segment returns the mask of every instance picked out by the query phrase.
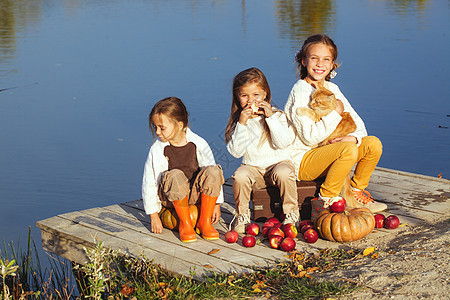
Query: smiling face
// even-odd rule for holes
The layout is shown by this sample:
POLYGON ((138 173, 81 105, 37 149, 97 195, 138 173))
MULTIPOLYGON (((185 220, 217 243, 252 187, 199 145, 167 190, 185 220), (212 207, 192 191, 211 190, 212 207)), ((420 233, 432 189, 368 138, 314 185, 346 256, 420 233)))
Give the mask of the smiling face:
POLYGON ((317 83, 319 82, 323 84, 326 77, 331 71, 333 67, 334 62, 332 53, 330 47, 322 43, 316 43, 309 47, 307 55, 302 60, 302 64, 307 70, 307 75, 305 79, 311 84, 317 83))
POLYGON ((184 130, 184 126, 183 122, 177 122, 174 120, 169 119, 166 115, 162 114, 155 114, 152 118, 152 122, 155 132, 159 139, 163 142, 168 142, 173 145, 178 146, 182 145, 185 141, 185 137, 186 135, 184 130))
POLYGON ((266 96, 266 92, 256 83, 250 83, 243 85, 239 90, 238 94, 238 98, 241 108, 243 108, 248 105, 257 104, 260 102, 265 100, 266 96))

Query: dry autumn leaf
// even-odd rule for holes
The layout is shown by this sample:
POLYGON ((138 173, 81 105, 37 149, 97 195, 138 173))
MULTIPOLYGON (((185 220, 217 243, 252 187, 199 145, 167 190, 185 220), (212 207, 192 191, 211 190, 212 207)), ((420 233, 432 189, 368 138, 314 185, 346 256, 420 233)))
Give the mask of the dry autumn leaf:
POLYGON ((442 178, 442 173, 439 173, 437 177, 440 178, 442 178))
POLYGON ((207 264, 205 265, 203 265, 203 267, 208 268, 214 268, 214 266, 207 264))
POLYGON ((363 251, 363 255, 366 256, 367 256, 373 253, 375 249, 374 247, 369 247, 367 248, 363 251))
POLYGON ((402 223, 397 227, 399 228, 409 225, 406 223, 402 223))
POLYGON ((217 252, 221 250, 219 249, 215 249, 211 250, 211 251, 207 253, 209 255, 217 253, 217 252))
POLYGON ((375 259, 379 257, 379 253, 377 253, 379 252, 375 253, 370 257, 373 259, 375 259))
POLYGON ((122 286, 122 290, 119 292, 122 293, 125 297, 129 297, 134 291, 134 288, 131 287, 127 284, 123 284, 122 286))

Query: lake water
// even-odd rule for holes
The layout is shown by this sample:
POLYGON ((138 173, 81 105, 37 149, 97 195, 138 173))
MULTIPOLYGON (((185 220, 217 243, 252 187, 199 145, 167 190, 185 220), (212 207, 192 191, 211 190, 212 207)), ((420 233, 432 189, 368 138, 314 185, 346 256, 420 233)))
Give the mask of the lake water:
POLYGON ((139 199, 143 165, 153 138, 148 129, 148 115, 155 101, 167 96, 178 96, 185 102, 190 113, 191 128, 209 142, 228 178, 240 163, 226 152, 223 135, 231 104, 231 87, 233 75, 253 65, 265 72, 272 89, 273 102, 282 109, 296 77, 293 56, 308 35, 320 32, 329 34, 338 45, 340 66, 335 81, 364 120, 369 133, 380 137, 385 147, 379 166, 434 176, 450 177, 449 57, 450 49, 450 0, 330 1, 195 0, 191 1, 161 0, 29 1, 0 0, 0 217, 1 238, 7 242, 26 239, 28 226, 31 226, 34 239, 40 246, 40 231, 35 226, 36 221, 64 213, 139 199))

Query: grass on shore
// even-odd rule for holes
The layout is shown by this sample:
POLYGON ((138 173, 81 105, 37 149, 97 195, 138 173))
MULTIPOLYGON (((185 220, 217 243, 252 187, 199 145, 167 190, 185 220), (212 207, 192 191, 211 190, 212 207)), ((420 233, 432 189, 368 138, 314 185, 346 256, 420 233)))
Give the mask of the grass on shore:
MULTIPOLYGON (((299 299, 322 298, 350 294, 359 288, 356 283, 345 280, 327 281, 320 281, 320 273, 345 267, 348 262, 361 256, 357 250, 346 250, 326 249, 316 255, 294 252, 288 253, 289 260, 277 264, 270 268, 256 268, 250 273, 239 274, 233 273, 224 274, 211 272, 202 282, 189 277, 170 274, 161 266, 142 257, 133 258, 121 256, 115 251, 108 249, 98 241, 94 249, 84 249, 91 262, 82 266, 76 265, 73 272, 77 275, 77 280, 73 280, 71 263, 65 260, 50 258, 51 270, 42 271, 36 248, 29 232, 28 239, 28 247, 26 251, 16 251, 11 244, 9 253, 5 250, 5 258, 0 254, 2 276, 0 284, 0 299, 153 299, 238 299, 260 297, 275 299, 299 299)), ((191 275, 195 275, 194 269, 191 275)))

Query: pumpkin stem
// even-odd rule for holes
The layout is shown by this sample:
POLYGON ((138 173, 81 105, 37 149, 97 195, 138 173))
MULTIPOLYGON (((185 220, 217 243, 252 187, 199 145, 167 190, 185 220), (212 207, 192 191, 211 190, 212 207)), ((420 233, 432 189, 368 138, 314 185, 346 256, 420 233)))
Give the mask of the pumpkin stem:
POLYGON ((343 213, 345 215, 350 215, 349 211, 348 210, 344 210, 343 213))

